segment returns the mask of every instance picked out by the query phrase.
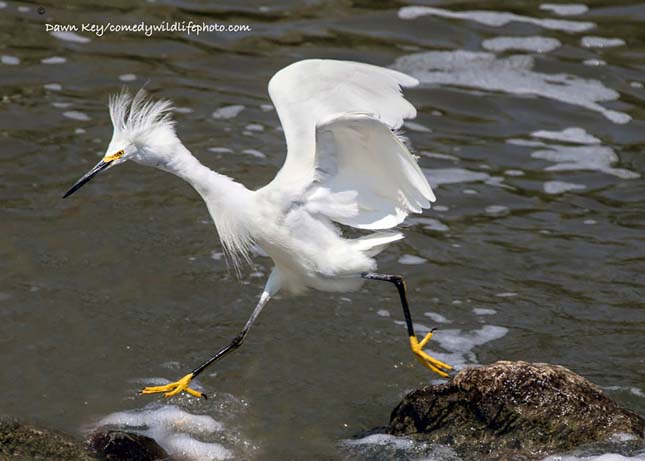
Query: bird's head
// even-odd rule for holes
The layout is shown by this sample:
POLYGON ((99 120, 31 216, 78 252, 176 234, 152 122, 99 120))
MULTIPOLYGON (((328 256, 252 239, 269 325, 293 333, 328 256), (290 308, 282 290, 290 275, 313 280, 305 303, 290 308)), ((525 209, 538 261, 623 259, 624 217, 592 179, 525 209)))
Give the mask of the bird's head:
POLYGON ((149 98, 144 90, 139 90, 133 98, 128 91, 124 91, 111 97, 109 101, 109 110, 114 130, 112 138, 103 158, 87 173, 76 182, 65 194, 64 199, 76 191, 98 174, 126 161, 131 160, 141 164, 162 168, 171 160, 175 145, 179 142, 175 133, 173 120, 171 119, 172 103, 168 100, 159 100, 155 101, 149 98))

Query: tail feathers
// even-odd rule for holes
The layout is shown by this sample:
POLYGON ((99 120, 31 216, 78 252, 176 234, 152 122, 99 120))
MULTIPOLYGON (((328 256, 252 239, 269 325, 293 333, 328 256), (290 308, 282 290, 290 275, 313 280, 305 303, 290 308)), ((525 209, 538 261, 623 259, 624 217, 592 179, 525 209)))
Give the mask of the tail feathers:
POLYGON ((388 244, 404 238, 403 234, 399 232, 376 232, 353 240, 354 245, 356 245, 358 249, 368 256, 371 257, 375 256, 385 249, 388 244))

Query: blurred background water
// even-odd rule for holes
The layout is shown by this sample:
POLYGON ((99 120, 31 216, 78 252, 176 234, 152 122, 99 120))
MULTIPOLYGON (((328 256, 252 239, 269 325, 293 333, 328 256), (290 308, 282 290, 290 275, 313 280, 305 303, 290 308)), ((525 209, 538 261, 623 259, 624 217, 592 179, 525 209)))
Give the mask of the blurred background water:
POLYGON ((459 367, 503 359, 559 363, 590 379, 623 404, 641 413, 645 412, 645 318, 643 314, 645 201, 644 40, 645 6, 636 2, 591 1, 560 6, 533 1, 287 1, 209 2, 162 0, 146 2, 0 2, 0 234, 0 410, 78 434, 100 424, 128 424, 154 434, 172 451, 200 459, 343 459, 342 441, 366 429, 382 425, 405 392, 435 380, 410 354, 395 290, 389 286, 367 284, 360 293, 337 295, 319 293, 274 301, 262 315, 244 347, 198 380, 212 398, 206 403, 180 396, 169 402, 136 395, 141 385, 177 378, 227 342, 243 326, 270 269, 270 260, 257 256, 238 281, 227 268, 215 230, 196 192, 177 178, 132 164, 113 170, 64 202, 60 195, 102 155, 113 133, 105 105, 109 95, 124 86, 175 100, 178 135, 202 162, 254 189, 268 182, 282 163, 285 149, 282 131, 265 88, 270 77, 283 66, 306 57, 348 59, 394 67, 418 77, 421 87, 405 92, 420 113, 404 130, 438 197, 435 208, 406 221, 406 238, 380 256, 380 270, 407 276, 414 315, 420 334, 435 326, 441 327, 428 349, 459 367), (140 33, 50 33, 44 24, 122 24, 188 21, 251 26, 251 32, 161 33, 148 37, 140 33))

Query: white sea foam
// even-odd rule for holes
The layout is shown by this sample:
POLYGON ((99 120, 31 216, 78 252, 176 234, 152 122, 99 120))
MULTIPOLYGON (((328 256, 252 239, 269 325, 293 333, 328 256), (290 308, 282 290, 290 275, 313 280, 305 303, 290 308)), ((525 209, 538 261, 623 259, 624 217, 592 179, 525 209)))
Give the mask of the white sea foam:
POLYGON ((430 318, 433 322, 438 323, 444 324, 447 323, 452 323, 452 321, 448 319, 444 316, 438 313, 432 312, 425 312, 424 315, 430 318))
POLYGON ((390 317, 390 313, 388 310, 384 309, 381 309, 377 311, 376 314, 381 317, 390 317))
POLYGON ((255 132, 260 132, 264 131, 264 126, 260 124, 248 124, 247 126, 246 124, 245 130, 255 132))
POLYGON ((182 459, 210 461, 232 459, 232 452, 219 443, 202 441, 195 437, 206 438, 225 429, 223 424, 206 415, 194 415, 175 406, 154 404, 141 410, 118 412, 107 416, 99 422, 98 426, 115 426, 124 430, 134 431, 155 439, 161 447, 174 456, 178 456, 182 459))
POLYGON ((584 65, 591 66, 602 66, 606 65, 606 61, 599 59, 594 58, 592 59, 588 59, 584 61, 583 62, 584 65))
POLYGON ((134 74, 128 73, 124 74, 122 74, 118 77, 120 81, 127 82, 135 81, 137 78, 138 77, 134 74))
POLYGON ((555 19, 545 19, 519 15, 507 12, 493 11, 461 11, 457 12, 445 9, 423 6, 409 6, 400 8, 398 14, 401 19, 415 19, 422 16, 431 15, 440 17, 470 20, 489 26, 496 27, 500 27, 512 22, 521 22, 531 24, 548 29, 569 32, 581 32, 594 28, 595 24, 591 22, 576 21, 555 19))
POLYGON ((586 132, 583 128, 575 127, 570 127, 560 131, 555 131, 541 130, 532 132, 531 135, 533 137, 545 139, 562 141, 567 142, 581 144, 600 144, 601 140, 586 132))
POLYGON ((14 56, 6 55, 1 55, 0 57, 0 61, 2 64, 9 65, 17 65, 21 62, 19 58, 14 56))
POLYGON ((558 15, 563 16, 571 16, 578 15, 586 13, 589 9, 587 5, 581 4, 542 4, 539 9, 550 11, 558 15))
MULTIPOLYGON (((501 338, 508 333, 508 329, 504 327, 492 325, 485 325, 478 329, 469 331, 465 331, 458 329, 442 329, 435 333, 432 339, 428 344, 428 353, 438 359, 450 364, 457 369, 463 369, 469 364, 474 364, 478 363, 473 349, 487 343, 501 338), (441 352, 435 349, 433 344, 437 344, 443 349, 450 352, 441 352)), ((420 334, 424 334, 430 331, 430 329, 422 327, 418 329, 420 334)))
POLYGON ((500 292, 495 295, 496 297, 500 297, 504 298, 509 297, 513 297, 517 296, 517 293, 513 292, 500 292))
POLYGON ((610 165, 618 161, 618 157, 611 147, 595 145, 573 146, 552 145, 547 149, 535 151, 530 155, 534 158, 555 162, 556 164, 545 168, 546 171, 571 171, 580 170, 597 171, 609 174, 624 179, 632 179, 639 178, 641 174, 626 169, 618 168, 614 168, 610 165))
POLYGON ((543 188, 546 194, 560 194, 571 191, 582 190, 586 189, 586 185, 559 181, 548 181, 543 184, 543 188))
POLYGON ((586 36, 581 39, 581 45, 587 48, 605 48, 621 46, 625 45, 625 40, 618 38, 609 38, 593 36, 586 36))
POLYGON ((444 169, 425 169, 424 171, 429 182, 432 187, 436 187, 440 185, 486 181, 490 178, 490 174, 459 168, 446 168, 444 169))
POLYGON ((516 177, 523 176, 526 174, 521 170, 510 169, 505 171, 504 170, 504 174, 508 175, 506 176, 511 176, 516 177))
POLYGON ((510 211, 508 207, 503 205, 490 205, 485 208, 485 213, 492 216, 503 216, 508 215, 510 211))
POLYGON ((258 150, 254 149, 246 149, 242 151, 242 153, 253 156, 257 158, 262 158, 260 159, 266 158, 266 155, 262 152, 258 150))
POLYGON ((367 459, 382 460, 388 459, 397 460, 437 461, 444 460, 456 460, 460 459, 454 451, 450 447, 435 444, 431 444, 417 440, 385 434, 373 434, 359 439, 345 440, 341 442, 341 447, 353 454, 349 459, 369 460, 367 459))
POLYGON ((476 315, 482 316, 489 315, 495 315, 496 311, 492 309, 482 308, 473 308, 473 313, 476 315))
POLYGON ((414 265, 423 264, 427 262, 427 259, 413 255, 406 254, 402 256, 398 259, 398 263, 408 265, 414 265))
POLYGON ((66 58, 58 56, 54 56, 50 57, 41 59, 41 63, 46 64, 61 64, 66 62, 66 58))
POLYGON ((80 35, 73 32, 65 31, 54 31, 49 33, 54 37, 60 40, 65 41, 77 43, 89 43, 91 40, 88 38, 80 35))
POLYGON ((593 456, 571 456, 561 455, 549 456, 542 461, 640 461, 645 460, 645 453, 639 454, 633 457, 629 457, 614 453, 608 453, 603 455, 593 456))
POLYGON ((219 108, 212 113, 212 117, 216 119, 228 119, 235 118, 239 113, 243 111, 245 107, 242 105, 232 105, 228 106, 224 106, 219 108))
POLYGON ((43 85, 44 88, 51 91, 58 91, 62 90, 62 85, 58 83, 49 83, 43 85))
MULTIPOLYGON (((439 232, 445 232, 449 230, 449 227, 440 221, 433 218, 420 217, 418 218, 412 218, 408 220, 410 225, 423 225, 424 229, 432 230, 439 232)), ((436 209, 436 207, 432 207, 436 209)))
POLYGON ((229 148, 223 147, 209 147, 207 150, 211 152, 222 154, 228 154, 233 152, 233 150, 229 148))
POLYGON ((394 67, 415 77, 425 84, 439 84, 503 92, 517 95, 538 96, 586 108, 600 113, 615 123, 627 123, 631 118, 628 114, 608 109, 597 103, 604 101, 611 101, 619 99, 619 93, 595 79, 585 79, 567 74, 549 74, 533 71, 534 59, 531 55, 514 55, 498 59, 493 53, 458 50, 456 51, 436 51, 419 53, 401 57, 396 60, 394 67))
POLYGON ((62 115, 67 118, 80 121, 88 121, 92 119, 88 116, 88 115, 83 112, 77 111, 67 111, 62 113, 62 115))
POLYGON ((485 40, 482 42, 482 46, 486 49, 492 51, 503 51, 512 50, 529 51, 543 53, 551 51, 561 46, 561 42, 554 38, 535 36, 530 36, 526 37, 497 37, 485 40))

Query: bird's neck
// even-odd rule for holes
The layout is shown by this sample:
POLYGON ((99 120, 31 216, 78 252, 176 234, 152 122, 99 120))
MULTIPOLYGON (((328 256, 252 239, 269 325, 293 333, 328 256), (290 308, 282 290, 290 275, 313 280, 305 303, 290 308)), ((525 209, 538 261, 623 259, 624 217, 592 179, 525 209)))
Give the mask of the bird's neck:
POLYGON ((241 194, 244 195, 250 191, 241 184, 236 182, 229 177, 216 172, 200 163, 182 143, 178 142, 173 148, 173 153, 169 156, 168 160, 158 167, 173 174, 183 179, 192 185, 204 199, 209 207, 213 205, 225 205, 236 201, 231 198, 241 194))
POLYGON ((250 234, 247 224, 250 219, 249 212, 253 210, 253 192, 231 178, 213 171, 200 163, 181 142, 177 141, 177 145, 173 147, 172 155, 167 156, 165 161, 156 166, 176 175, 190 183, 202 197, 216 226, 220 238, 236 269, 242 260, 248 260, 249 250, 253 243, 253 238, 250 234))

